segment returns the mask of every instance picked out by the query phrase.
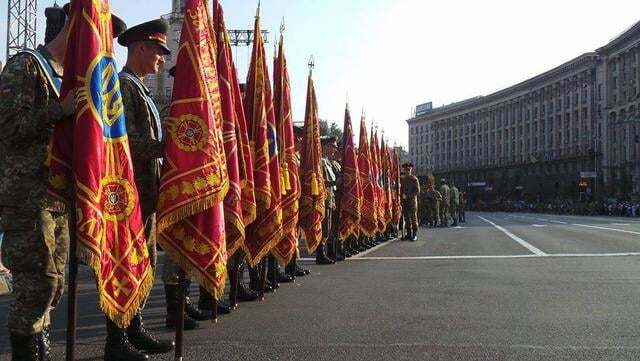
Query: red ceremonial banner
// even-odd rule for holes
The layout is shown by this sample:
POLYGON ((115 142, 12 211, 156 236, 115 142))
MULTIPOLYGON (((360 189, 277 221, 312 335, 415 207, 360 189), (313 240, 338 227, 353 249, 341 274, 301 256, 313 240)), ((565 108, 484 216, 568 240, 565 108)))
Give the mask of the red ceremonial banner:
POLYGON ((121 327, 126 327, 149 293, 153 283, 153 274, 145 239, 126 128, 124 112, 117 71, 113 53, 113 42, 110 6, 108 0, 72 0, 70 7, 70 30, 64 65, 65 70, 62 87, 62 99, 72 90, 76 90, 76 109, 75 118, 58 124, 53 134, 51 152, 49 159, 50 173, 50 193, 61 198, 73 187, 75 198, 77 253, 79 259, 91 267, 96 276, 100 307, 108 317, 121 327), (72 187, 71 178, 75 181, 72 187))
POLYGON ((378 144, 377 129, 374 133, 372 130, 370 146, 371 152, 372 166, 374 177, 375 201, 377 228, 377 232, 379 233, 384 231, 384 193, 381 184, 381 167, 380 150, 378 144))
POLYGON ((256 219, 247 229, 247 237, 244 246, 247 262, 252 266, 257 265, 272 249, 280 240, 282 236, 281 182, 278 146, 273 99, 267 65, 263 39, 260 27, 260 18, 258 14, 255 19, 253 52, 246 85, 246 93, 245 114, 250 130, 249 138, 253 149, 255 190, 257 203, 256 219))
POLYGON ((339 238, 343 240, 351 236, 358 237, 360 233, 359 224, 363 196, 358 167, 358 162, 354 142, 354 134, 348 105, 345 109, 345 116, 343 129, 342 160, 342 195, 340 199, 339 230, 339 238))
POLYGON ((299 166, 295 146, 295 140, 293 128, 291 101, 291 89, 286 58, 284 54, 284 42, 283 37, 281 33, 277 56, 274 60, 274 99, 277 133, 279 137, 279 150, 281 170, 281 182, 282 198, 281 202, 283 222, 282 229, 283 237, 273 249, 272 253, 282 265, 290 263, 297 251, 298 235, 297 231, 300 193, 299 174, 299 166))
POLYGON ((301 154, 301 191, 299 221, 306 243, 308 253, 313 253, 323 240, 322 224, 325 214, 325 198, 324 179, 321 162, 322 154, 320 139, 320 128, 315 90, 311 71, 309 72, 304 129, 304 133, 301 154))
POLYGON ((187 0, 177 59, 170 115, 166 120, 168 130, 158 204, 158 224, 159 242, 167 254, 202 286, 218 299, 222 296, 226 278, 226 253, 223 201, 229 187, 222 131, 221 101, 216 62, 215 38, 207 9, 203 0, 187 0))
POLYGON ((385 210, 385 227, 388 227, 391 222, 393 217, 392 212, 393 205, 391 193, 391 183, 390 185, 391 177, 391 166, 389 149, 387 146, 383 136, 381 143, 382 144, 381 151, 381 155, 383 160, 382 173, 382 182, 384 191, 385 203, 384 212, 385 210))
POLYGON ((231 255, 243 247, 245 240, 245 227, 255 219, 255 196, 253 188, 253 177, 252 160, 246 127, 242 100, 236 71, 234 66, 230 42, 225 25, 223 9, 219 1, 214 0, 213 25, 217 43, 218 55, 217 64, 222 108, 224 147, 226 155, 229 184, 229 190, 224 201, 224 211, 227 252, 231 255))
POLYGON ((360 230, 362 234, 369 237, 374 236, 377 231, 376 193, 373 171, 371 165, 370 146, 369 148, 367 133, 364 116, 362 116, 360 124, 360 134, 358 154, 358 167, 363 197, 362 198, 362 203, 360 221, 360 230))

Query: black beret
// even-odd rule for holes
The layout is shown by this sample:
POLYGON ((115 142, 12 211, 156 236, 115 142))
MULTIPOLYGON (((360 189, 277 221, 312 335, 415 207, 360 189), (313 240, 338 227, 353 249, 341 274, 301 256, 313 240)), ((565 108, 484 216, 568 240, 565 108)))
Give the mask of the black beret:
POLYGON ((298 126, 294 125, 293 127, 294 135, 297 137, 303 137, 304 133, 304 127, 302 126, 298 126))
POLYGON ((404 162, 406 163, 402 164, 402 168, 412 168, 415 166, 410 162, 404 162))
POLYGON ((118 38, 118 43, 121 45, 126 47, 136 42, 143 41, 149 41, 157 43, 164 51, 168 56, 171 52, 167 45, 167 36, 169 29, 169 25, 167 21, 163 19, 158 19, 140 24, 130 28, 123 33, 118 38))

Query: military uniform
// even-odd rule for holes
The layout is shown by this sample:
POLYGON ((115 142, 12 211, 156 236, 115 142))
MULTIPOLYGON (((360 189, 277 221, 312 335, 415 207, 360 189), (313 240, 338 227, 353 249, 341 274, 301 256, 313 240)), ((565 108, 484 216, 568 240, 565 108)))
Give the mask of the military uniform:
POLYGON ((8 328, 11 333, 25 336, 42 333, 50 325, 50 313, 58 303, 64 290, 64 269, 67 259, 69 243, 67 209, 64 203, 53 199, 47 195, 48 169, 45 165, 47 149, 55 124, 63 119, 63 113, 58 94, 58 84, 62 71, 62 64, 56 63, 46 49, 41 46, 35 51, 23 52, 10 59, 0 77, 0 133, 2 137, 0 144, 0 232, 5 232, 2 247, 3 262, 13 273, 14 299, 8 315, 8 328))
POLYGON ((459 206, 458 213, 459 222, 463 223, 466 222, 465 207, 466 209, 466 192, 460 192, 459 206))
POLYGON ((322 244, 318 246, 316 253, 317 262, 322 263, 326 257, 325 253, 325 249, 327 242, 331 237, 331 233, 333 228, 333 221, 334 211, 336 208, 336 199, 335 195, 336 187, 336 175, 334 172, 331 162, 328 158, 323 157, 321 160, 325 184, 325 216, 322 223, 322 227, 323 237, 322 244))
POLYGON ((458 189, 455 185, 451 184, 453 185, 450 188, 450 211, 453 224, 454 227, 458 225, 458 221, 459 201, 459 196, 460 194, 458 189))
POLYGON ((418 228, 417 209, 418 196, 420 195, 420 185, 418 179, 412 174, 406 174, 401 177, 401 196, 403 216, 408 230, 409 239, 416 240, 418 228))
POLYGON ((133 164, 136 184, 139 194, 140 203, 145 229, 145 234, 152 264, 155 269, 157 255, 156 248, 155 215, 159 190, 159 183, 164 147, 162 140, 162 128, 159 113, 151 97, 150 90, 125 66, 119 77, 127 125, 127 131, 133 164))
POLYGON ((449 223, 450 205, 450 188, 444 183, 439 187, 439 191, 442 196, 442 200, 440 203, 440 219, 442 227, 448 227, 449 223))
POLYGON ((334 174, 335 179, 334 194, 334 206, 331 229, 329 231, 329 257, 336 260, 340 261, 344 260, 343 252, 341 244, 342 241, 338 239, 339 220, 338 213, 338 206, 340 203, 340 199, 342 195, 342 179, 341 175, 342 171, 342 166, 337 160, 333 159, 328 162, 334 174))
MULTIPOLYGON (((151 97, 150 91, 130 68, 125 66, 119 76, 120 87, 127 126, 127 132, 143 221, 145 226, 145 237, 154 273, 157 261, 156 240, 156 220, 155 215, 159 189, 160 174, 164 150, 163 133, 160 115, 151 97)), ((156 340, 144 327, 140 311, 134 317, 126 332, 107 320, 107 339, 104 358, 111 361, 120 360, 134 361, 147 359, 145 353, 169 353, 173 348, 173 342, 156 340)), ((137 42, 156 43, 158 47, 154 55, 139 60, 148 63, 156 60, 155 56, 170 53, 166 43, 166 34, 168 30, 168 23, 164 20, 160 19, 138 25, 127 30, 117 38, 121 46, 129 47, 129 58, 132 50, 131 45, 137 42)))

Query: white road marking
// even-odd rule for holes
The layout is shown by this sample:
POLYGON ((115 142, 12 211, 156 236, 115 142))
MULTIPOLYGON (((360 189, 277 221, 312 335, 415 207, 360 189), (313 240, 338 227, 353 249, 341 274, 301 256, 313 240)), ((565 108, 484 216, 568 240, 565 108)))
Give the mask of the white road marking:
POLYGON ((625 223, 611 223, 611 225, 616 226, 631 226, 631 224, 625 223))
POLYGON ((554 220, 550 220, 548 221, 553 223, 567 225, 570 223, 567 222, 554 220))
POLYGON ((453 229, 464 229, 468 227, 459 226, 455 226, 457 227, 453 227, 453 229))
POLYGON ((475 256, 425 256, 403 257, 397 257, 391 256, 387 257, 383 256, 379 257, 358 257, 350 258, 349 260, 369 261, 376 260, 396 261, 413 260, 463 260, 486 259, 517 259, 540 258, 582 258, 605 257, 636 257, 640 256, 640 253, 636 252, 630 252, 628 253, 609 253, 573 254, 569 253, 561 254, 552 254, 538 255, 534 254, 520 255, 489 255, 485 256, 481 255, 475 256))
POLYGON ((528 243, 519 237, 518 237, 503 227, 500 226, 483 217, 479 216, 477 217, 490 224, 497 229, 504 233, 509 237, 524 247, 528 249, 533 253, 539 256, 546 256, 546 253, 545 253, 539 249, 528 243))
POLYGON ((606 230, 624 233, 632 234, 636 235, 640 235, 640 232, 631 231, 613 228, 598 226, 582 224, 574 223, 571 225, 584 227, 597 229, 606 230))
POLYGON ((542 227, 546 227, 546 225, 534 224, 530 225, 533 227, 540 227, 538 228, 542 227))

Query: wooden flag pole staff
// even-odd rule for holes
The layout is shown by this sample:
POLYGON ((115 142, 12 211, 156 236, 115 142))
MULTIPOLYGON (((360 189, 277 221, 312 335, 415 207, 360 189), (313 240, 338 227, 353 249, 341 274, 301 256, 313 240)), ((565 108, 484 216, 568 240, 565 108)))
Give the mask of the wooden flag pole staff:
POLYGON ((264 298, 266 285, 267 257, 263 257, 263 258, 259 265, 260 267, 260 280, 261 284, 260 291, 260 301, 264 301, 265 297, 264 298))
POLYGON ((184 270, 180 269, 178 273, 178 280, 179 284, 177 292, 177 311, 178 315, 176 327, 175 354, 174 361, 183 361, 184 341, 184 325, 185 303, 185 274, 184 270))
POLYGON ((68 289, 67 322, 67 333, 66 356, 66 361, 75 361, 76 330, 77 316, 77 287, 78 261, 76 253, 77 248, 76 225, 76 214, 75 209, 69 213, 69 234, 70 238, 69 251, 69 270, 68 289))
POLYGON ((233 310, 237 309, 238 305, 238 291, 240 280, 240 273, 239 271, 241 262, 241 258, 240 249, 233 254, 232 259, 232 268, 230 276, 230 291, 229 298, 230 308, 233 310))

